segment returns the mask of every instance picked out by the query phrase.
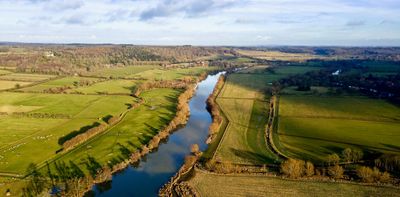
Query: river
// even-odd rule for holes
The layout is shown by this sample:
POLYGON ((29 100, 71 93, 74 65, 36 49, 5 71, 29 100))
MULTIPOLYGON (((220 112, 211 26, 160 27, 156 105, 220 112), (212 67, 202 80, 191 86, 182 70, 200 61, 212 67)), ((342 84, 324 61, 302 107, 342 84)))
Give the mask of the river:
POLYGON ((189 103, 190 109, 190 116, 187 124, 170 135, 168 141, 160 145, 157 151, 151 153, 141 160, 138 166, 134 167, 131 166, 120 172, 112 176, 112 181, 93 186, 93 194, 96 196, 108 197, 109 196, 116 196, 120 197, 131 196, 149 197, 158 195, 158 191, 178 170, 183 163, 186 155, 190 154, 190 146, 197 143, 203 152, 207 147, 206 141, 208 134, 208 128, 212 120, 210 115, 206 108, 206 100, 213 90, 216 83, 222 72, 214 75, 210 75, 204 80, 198 83, 195 95, 191 99, 189 103))

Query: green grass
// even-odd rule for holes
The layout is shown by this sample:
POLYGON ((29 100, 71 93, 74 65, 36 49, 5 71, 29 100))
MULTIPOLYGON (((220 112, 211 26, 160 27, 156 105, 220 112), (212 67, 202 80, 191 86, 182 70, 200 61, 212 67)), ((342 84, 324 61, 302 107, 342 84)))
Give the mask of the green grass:
POLYGON ((0 80, 0 90, 4 90, 11 89, 15 88, 18 83, 21 86, 23 86, 31 84, 31 82, 14 81, 12 81, 0 80))
POLYGON ((264 97, 263 93, 267 88, 271 86, 273 82, 290 75, 308 72, 309 71, 318 70, 319 68, 315 67, 293 66, 284 66, 275 68, 275 73, 265 72, 266 66, 256 66, 251 68, 240 71, 240 73, 234 74, 229 75, 227 82, 222 90, 221 97, 240 98, 259 98, 263 99, 264 97))
POLYGON ((210 174, 199 171, 196 171, 196 176, 188 182, 202 197, 212 197, 217 196, 221 197, 250 196, 254 197, 263 196, 291 196, 295 197, 322 196, 364 196, 399 196, 400 189, 398 188, 370 186, 348 183, 344 183, 313 181, 288 180, 272 177, 268 177, 261 175, 224 175, 210 174))
POLYGON ((77 164, 83 171, 87 171, 85 164, 89 155, 102 165, 112 164, 120 162, 128 157, 130 152, 132 152, 146 143, 160 130, 162 126, 166 125, 175 115, 176 99, 180 92, 176 90, 168 89, 155 89, 141 94, 146 101, 142 106, 127 113, 126 117, 118 124, 104 134, 89 142, 75 149, 69 153, 57 159, 57 161, 63 161, 67 162, 72 161, 77 164))
POLYGON ((227 161, 238 164, 256 164, 256 165, 268 163, 274 163, 277 158, 267 147, 264 136, 265 126, 267 122, 268 112, 268 102, 246 99, 247 100, 235 99, 223 99, 221 98, 217 100, 222 110, 229 120, 229 124, 226 129, 215 156, 217 160, 227 161))
POLYGON ((348 147, 360 149, 367 154, 376 152, 381 153, 398 153, 400 150, 400 125, 399 121, 400 115, 400 111, 398 107, 386 102, 382 100, 369 99, 362 97, 328 97, 306 96, 282 96, 279 105, 279 121, 278 132, 279 136, 275 144, 288 156, 302 159, 311 160, 315 162, 322 162, 326 157, 326 155, 335 152, 340 154, 342 150, 348 147))
POLYGON ((136 83, 135 81, 129 80, 107 80, 109 81, 105 81, 94 84, 90 86, 82 87, 80 87, 76 89, 72 89, 67 92, 80 92, 86 94, 96 94, 100 93, 117 94, 119 93, 124 94, 131 94, 133 90, 134 91, 136 83))
POLYGON ((39 113, 62 114, 70 115, 71 119, 27 118, 10 115, 6 115, 0 116, 0 125, 2 125, 0 132, 0 150, 2 157, 0 160, 0 172, 23 174, 29 163, 41 163, 57 155, 55 152, 61 148, 58 143, 58 139, 85 126, 90 125, 102 118, 108 115, 118 115, 127 109, 127 104, 135 101, 134 98, 127 96, 102 96, 88 95, 54 94, 19 93, 4 92, 0 94, 0 108, 7 109, 9 113, 16 111, 21 111, 33 113, 39 113))
POLYGON ((51 75, 35 74, 17 73, 11 73, 13 74, 4 75, 0 76, 0 80, 11 80, 18 81, 35 82, 42 81, 48 79, 55 77, 56 76, 51 75))
POLYGON ((283 96, 280 98, 279 115, 282 116, 309 117, 340 118, 347 119, 376 120, 396 121, 400 120, 400 111, 398 107, 383 100, 371 99, 364 97, 346 96, 342 97, 330 96, 283 96))
POLYGON ((204 72, 209 70, 213 70, 215 68, 209 67, 192 67, 188 68, 183 68, 163 69, 157 69, 145 71, 132 76, 135 77, 148 79, 155 80, 171 80, 178 79, 182 78, 186 76, 196 76, 204 72))
POLYGON ((131 77, 138 73, 154 69, 160 67, 158 66, 152 65, 150 66, 130 66, 122 67, 110 68, 106 68, 95 71, 89 73, 87 74, 91 76, 104 77, 109 77, 118 78, 131 77))
POLYGON ((74 82, 85 81, 93 82, 99 80, 95 78, 81 77, 64 77, 64 78, 52 80, 44 83, 39 84, 34 86, 21 89, 22 91, 31 92, 41 92, 45 90, 47 90, 51 88, 63 87, 67 86, 73 88, 74 86, 74 82))

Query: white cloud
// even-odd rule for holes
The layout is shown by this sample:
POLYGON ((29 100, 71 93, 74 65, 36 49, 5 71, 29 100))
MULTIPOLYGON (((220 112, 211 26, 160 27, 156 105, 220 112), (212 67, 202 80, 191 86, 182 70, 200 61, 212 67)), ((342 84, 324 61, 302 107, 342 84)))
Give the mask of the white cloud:
POLYGON ((396 0, 384 0, 380 1, 366 0, 347 1, 343 0, 206 0, 202 1, 192 0, 148 0, 144 1, 134 0, 0 0, 0 25, 4 27, 0 31, 0 41, 45 42, 70 42, 156 44, 230 45, 307 44, 347 44, 366 45, 380 43, 387 45, 389 40, 395 45, 400 45, 400 2, 396 0), (377 36, 380 40, 371 40, 377 36))

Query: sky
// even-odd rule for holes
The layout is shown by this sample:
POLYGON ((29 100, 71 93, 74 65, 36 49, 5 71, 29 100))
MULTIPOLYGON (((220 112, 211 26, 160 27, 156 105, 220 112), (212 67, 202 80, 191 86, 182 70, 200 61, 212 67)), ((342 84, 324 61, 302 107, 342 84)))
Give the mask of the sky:
POLYGON ((400 0, 0 0, 0 41, 15 42, 48 43, 104 43, 150 45, 227 45, 250 46, 273 45, 312 45, 317 46, 328 45, 351 46, 400 46, 400 0))

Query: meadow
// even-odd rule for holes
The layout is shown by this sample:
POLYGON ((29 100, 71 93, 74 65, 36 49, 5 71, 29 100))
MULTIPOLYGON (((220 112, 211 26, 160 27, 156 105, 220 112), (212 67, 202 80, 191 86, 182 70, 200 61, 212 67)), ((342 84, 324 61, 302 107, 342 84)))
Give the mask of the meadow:
POLYGON ((319 163, 324 162, 328 154, 336 153, 340 154, 342 150, 348 147, 363 150, 365 155, 380 153, 398 153, 399 149, 400 134, 398 132, 400 129, 400 112, 397 106, 391 104, 383 100, 369 99, 364 97, 346 96, 341 97, 333 96, 287 96, 285 95, 280 97, 279 106, 279 124, 277 132, 278 136, 276 142, 281 151, 291 157, 304 159, 319 163))
POLYGON ((58 139, 72 132, 99 121, 104 117, 110 115, 118 115, 127 109, 126 104, 134 102, 134 98, 127 96, 111 96, 79 95, 47 94, 23 93, 4 92, 0 94, 0 110, 8 114, 0 117, 0 122, 2 126, 0 144, 0 149, 2 157, 0 161, 0 172, 23 174, 29 163, 42 163, 55 155, 56 151, 62 147, 58 144, 58 139), (39 118, 15 114, 15 112, 23 112, 29 114, 57 114, 59 117, 48 117, 46 116, 39 118), (46 146, 46 149, 36 148, 46 146))
POLYGON ((129 111, 121 122, 111 128, 104 134, 92 139, 64 155, 58 157, 53 160, 53 162, 59 162, 63 161, 67 163, 71 161, 78 165, 84 173, 89 171, 86 167, 88 157, 90 157, 102 165, 114 165, 130 157, 130 154, 145 144, 165 125, 175 116, 176 99, 180 92, 172 89, 155 89, 142 93, 142 97, 146 102, 135 110, 129 111))
POLYGON ((269 100, 270 96, 264 93, 270 87, 272 82, 286 76, 292 75, 298 73, 302 73, 318 69, 317 67, 305 67, 293 66, 279 67, 275 68, 273 73, 265 71, 268 66, 255 66, 229 75, 226 82, 217 98, 217 102, 228 120, 228 124, 221 139, 215 154, 215 159, 219 161, 227 161, 236 164, 249 164, 256 165, 277 163, 280 159, 266 146, 265 137, 265 128, 268 120, 269 104, 269 100))
POLYGON ((106 81, 99 82, 97 83, 89 86, 79 87, 75 89, 71 89, 66 92, 76 92, 86 94, 132 94, 132 93, 135 89, 137 82, 138 81, 130 80, 108 80, 106 81))
POLYGON ((46 90, 48 90, 52 88, 56 88, 69 87, 73 88, 75 84, 79 84, 78 83, 83 81, 87 82, 92 83, 98 80, 100 80, 95 78, 81 77, 72 76, 68 76, 62 78, 44 82, 45 83, 40 83, 36 85, 33 86, 20 89, 21 91, 28 92, 42 92, 46 90))
POLYGON ((154 66, 148 65, 150 66, 136 66, 116 67, 99 69, 96 70, 91 72, 88 72, 86 75, 90 76, 106 78, 132 78, 135 74, 149 70, 155 69, 159 67, 154 65, 154 66))
POLYGON ((276 177, 270 177, 262 175, 250 175, 246 174, 240 175, 231 175, 211 174, 196 170, 194 178, 188 181, 189 183, 201 196, 206 197, 218 196, 222 197, 241 196, 252 196, 256 197, 260 196, 291 196, 295 197, 310 196, 325 196, 328 194, 332 196, 399 196, 400 189, 389 187, 381 187, 371 186, 349 183, 325 182, 317 181, 288 180, 276 177))

